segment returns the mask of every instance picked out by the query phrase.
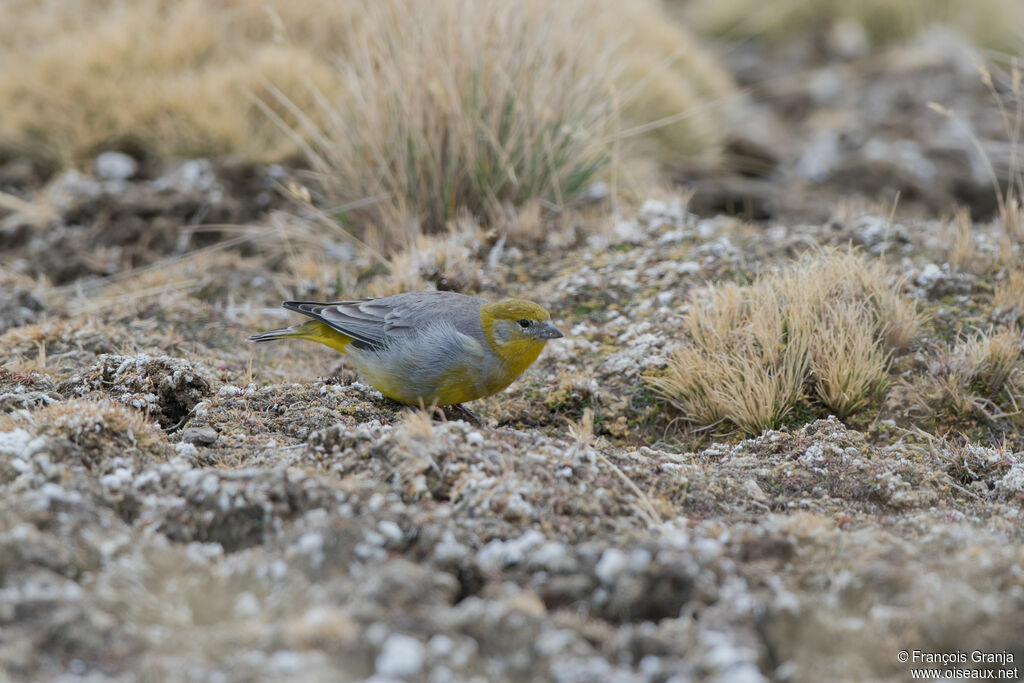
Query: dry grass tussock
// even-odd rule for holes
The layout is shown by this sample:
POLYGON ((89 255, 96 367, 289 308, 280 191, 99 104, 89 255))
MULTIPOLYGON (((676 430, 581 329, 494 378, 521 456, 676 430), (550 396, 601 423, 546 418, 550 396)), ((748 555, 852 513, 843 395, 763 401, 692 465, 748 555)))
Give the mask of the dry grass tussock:
POLYGON ((992 301, 993 309, 993 318, 1011 324, 1024 323, 1024 270, 1011 270, 1006 273, 1005 278, 997 283, 994 288, 992 301))
POLYGON ((1019 49, 1019 28, 1024 22, 1024 5, 1015 0, 783 0, 766 4, 757 0, 694 0, 681 9, 692 25, 701 32, 736 38, 751 38, 779 42, 811 29, 827 30, 841 22, 854 22, 862 26, 871 42, 877 45, 905 39, 930 26, 939 25, 955 26, 979 46, 1010 51, 1019 49))
POLYGON ((966 208, 960 207, 955 213, 953 220, 948 224, 947 229, 949 233, 947 240, 951 246, 947 249, 947 261, 954 270, 982 274, 988 271, 991 264, 986 261, 979 252, 972 230, 973 225, 969 212, 966 208))
POLYGON ((0 97, 6 104, 0 123, 0 145, 66 163, 80 162, 102 148, 120 147, 173 156, 239 154, 262 160, 278 159, 302 149, 314 155, 331 205, 325 213, 348 229, 361 214, 382 228, 414 221, 438 228, 462 206, 485 218, 500 213, 502 205, 537 198, 560 205, 603 169, 614 184, 624 184, 630 143, 654 136, 662 160, 713 160, 723 130, 710 106, 732 91, 729 75, 651 0, 629 4, 572 0, 551 5, 540 1, 384 0, 372 4, 348 0, 234 0, 230 3, 92 0, 71 3, 11 0, 0 5, 0 97))
POLYGON ((582 18, 574 11, 552 12, 546 23, 538 13, 525 12, 522 5, 455 0, 438 3, 416 0, 410 3, 379 3, 367 6, 368 23, 343 68, 341 106, 326 100, 318 110, 330 119, 325 126, 306 118, 298 131, 311 141, 307 149, 329 205, 325 218, 362 234, 368 228, 392 234, 383 243, 405 243, 421 229, 439 229, 463 207, 477 215, 500 216, 504 206, 540 196, 559 204, 582 188, 611 162, 611 147, 605 140, 615 132, 616 114, 608 96, 611 85, 606 76, 613 68, 610 49, 593 55, 587 63, 558 39, 582 18))
POLYGON ((1010 327, 996 330, 980 331, 962 338, 951 344, 938 347, 929 356, 927 374, 908 385, 906 395, 913 400, 912 412, 935 422, 981 417, 991 422, 1019 414, 1024 393, 1024 364, 1021 357, 1024 352, 1024 337, 1018 328, 1010 327))
POLYGON ((422 229, 439 230, 463 208, 491 223, 509 217, 508 207, 540 199, 549 207, 563 208, 591 181, 604 176, 616 187, 625 182, 634 136, 656 135, 666 155, 694 160, 714 152, 720 132, 706 105, 730 92, 730 78, 651 3, 635 3, 627 14, 615 3, 566 2, 553 5, 535 0, 510 3, 463 0, 410 0, 404 3, 384 2, 368 6, 365 32, 352 47, 343 72, 341 106, 323 102, 328 124, 322 127, 313 116, 300 127, 328 203, 338 207, 323 217, 362 234, 368 224, 386 235, 385 243, 401 243, 422 229))
POLYGON ((338 43, 339 27, 357 25, 354 2, 323 3, 317 0, 238 0, 229 4, 189 0, 174 2, 163 0, 55 2, 13 0, 0 4, 0 82, 0 98, 6 105, 0 124, 0 144, 71 164, 107 145, 135 148, 162 155, 201 156, 237 153, 260 159, 273 159, 294 152, 294 145, 272 120, 262 114, 252 96, 270 101, 270 83, 303 109, 313 109, 312 86, 326 93, 337 92, 337 78, 328 62, 338 43))
POLYGON ((710 289, 702 301, 699 293, 683 323, 688 343, 674 354, 665 373, 648 379, 660 394, 681 411, 687 422, 704 427, 723 423, 752 435, 780 425, 803 399, 810 397, 843 419, 869 405, 886 386, 889 354, 909 344, 923 322, 914 305, 900 294, 901 282, 894 278, 885 265, 849 251, 812 251, 783 271, 765 275, 748 287, 729 284, 710 289))

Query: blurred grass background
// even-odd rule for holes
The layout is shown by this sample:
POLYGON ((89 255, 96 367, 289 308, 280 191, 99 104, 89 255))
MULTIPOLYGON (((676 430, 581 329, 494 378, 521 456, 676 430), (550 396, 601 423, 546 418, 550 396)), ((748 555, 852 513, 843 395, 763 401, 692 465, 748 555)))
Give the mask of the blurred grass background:
POLYGON ((863 29, 871 45, 878 46, 910 38, 920 31, 935 26, 952 26, 979 47, 1003 51, 1019 51, 1024 23, 1024 4, 1016 0, 783 0, 767 3, 756 0, 675 0, 674 4, 688 23, 702 34, 737 39, 752 39, 778 43, 806 33, 828 31, 841 22, 848 22, 863 29))
POLYGON ((316 172, 316 198, 330 220, 385 244, 405 244, 421 230, 437 231, 464 209, 487 223, 503 218, 513 208, 540 201, 560 209, 594 180, 606 181, 614 193, 651 186, 664 168, 712 169, 723 162, 723 143, 731 129, 745 125, 725 112, 737 91, 718 53, 734 40, 781 43, 798 35, 824 35, 840 24, 858 26, 872 46, 906 38, 934 24, 952 24, 980 46, 1019 51, 1024 4, 1018 0, 787 0, 771 3, 737 0, 540 1, 390 0, 368 3, 357 0, 6 0, 0 8, 0 160, 24 155, 51 169, 85 166, 98 152, 114 149, 161 158, 238 156, 257 161, 309 166, 316 172))
MULTIPOLYGON (((586 89, 588 99, 619 107, 625 125, 636 125, 683 112, 731 91, 727 72, 654 2, 632 3, 628 11, 612 2, 495 2, 388 0, 371 4, 350 0, 139 0, 131 3, 118 0, 9 0, 0 7, 0 97, 8 104, 0 121, 0 146, 55 157, 61 164, 73 164, 109 146, 134 145, 157 155, 241 154, 258 160, 281 160, 298 151, 295 139, 259 110, 257 99, 275 108, 287 124, 300 124, 293 112, 280 106, 281 94, 314 123, 325 125, 348 111, 354 118, 348 122, 364 125, 367 108, 401 105, 410 119, 431 113, 414 107, 437 103, 415 101, 414 87, 452 78, 465 90, 474 74, 492 77, 481 89, 501 88, 500 78, 521 76, 550 79, 542 87, 586 89), (399 68, 404 82, 383 82, 383 71, 399 68), (527 59, 531 73, 518 73, 527 59), (356 96, 381 98, 369 102, 356 96)), ((666 154, 706 155, 715 148, 714 118, 695 112, 685 124, 659 126, 659 141, 670 144, 666 154)), ((531 114, 541 120, 559 114, 592 115, 590 111, 556 112, 558 102, 535 102, 531 114)), ((539 83, 520 83, 516 86, 541 87, 539 83)), ((565 124, 588 124, 570 119, 565 124)))

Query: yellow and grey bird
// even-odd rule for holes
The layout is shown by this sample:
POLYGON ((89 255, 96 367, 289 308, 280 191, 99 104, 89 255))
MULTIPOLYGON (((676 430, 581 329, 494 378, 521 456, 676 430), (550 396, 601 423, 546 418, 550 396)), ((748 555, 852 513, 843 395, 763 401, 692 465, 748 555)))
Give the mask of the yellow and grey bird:
POLYGON ((452 292, 429 291, 404 293, 392 296, 328 303, 286 301, 282 306, 314 319, 304 323, 251 336, 249 340, 257 342, 294 338, 313 340, 346 354, 367 383, 388 397, 402 403, 446 406, 461 403, 498 393, 514 381, 537 359, 548 340, 564 336, 552 323, 548 311, 534 302, 512 299, 495 303, 452 292))

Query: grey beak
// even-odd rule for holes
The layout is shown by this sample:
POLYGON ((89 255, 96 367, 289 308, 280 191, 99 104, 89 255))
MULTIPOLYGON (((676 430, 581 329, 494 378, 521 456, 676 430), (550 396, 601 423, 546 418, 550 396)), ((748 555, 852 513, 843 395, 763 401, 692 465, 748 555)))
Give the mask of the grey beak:
POLYGON ((537 326, 536 334, 539 339, 550 339, 561 338, 564 336, 550 321, 546 321, 537 326))

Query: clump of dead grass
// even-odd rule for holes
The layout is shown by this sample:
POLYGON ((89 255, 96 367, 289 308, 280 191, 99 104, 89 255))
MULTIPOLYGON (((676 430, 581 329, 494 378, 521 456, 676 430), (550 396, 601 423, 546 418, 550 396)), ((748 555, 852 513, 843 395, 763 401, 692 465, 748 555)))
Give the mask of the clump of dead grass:
POLYGON ((949 240, 951 246, 947 249, 947 260, 954 271, 969 272, 980 275, 988 271, 993 264, 980 253, 973 232, 973 223, 969 212, 965 207, 961 207, 956 210, 952 221, 947 227, 950 233, 949 240))
POLYGON ((913 303, 900 295, 901 284, 880 261, 871 261, 855 252, 815 251, 780 272, 764 275, 749 287, 730 284, 711 289, 705 301, 695 300, 683 323, 688 343, 674 354, 665 373, 648 379, 662 396, 681 411, 687 422, 703 427, 724 423, 751 435, 781 425, 807 393, 842 419, 867 407, 886 386, 889 354, 909 344, 923 322, 913 303))
POLYGON ((811 336, 810 353, 810 365, 814 379, 814 390, 821 402, 842 419, 865 408, 886 386, 889 351, 880 342, 880 330, 875 324, 868 304, 861 300, 827 302, 816 330, 811 336))
POLYGON ((966 491, 976 491, 976 495, 984 496, 1005 494, 1000 489, 1000 483, 1016 462, 1017 457, 1005 441, 1001 443, 978 444, 964 439, 936 438, 918 430, 918 435, 926 434, 930 443, 929 450, 933 458, 952 479, 966 491))
POLYGON ((933 350, 927 361, 927 373, 908 385, 903 393, 914 402, 910 412, 939 423, 960 419, 980 417, 992 422, 1019 412, 1019 404, 1024 395, 1024 364, 1020 361, 1024 347, 1024 337, 1019 329, 1009 327, 996 330, 979 331, 933 350))
POLYGON ((979 336, 969 341, 966 346, 966 353, 977 369, 973 377, 984 389, 991 393, 996 393, 1006 386, 1017 365, 1024 347, 1024 340, 1018 330, 1006 328, 996 332, 979 336))
POLYGON ((996 284, 993 291, 992 304, 993 308, 992 317, 1008 324, 1016 324, 1024 320, 1024 270, 1009 270, 1003 279, 996 284))
POLYGON ((1024 6, 1014 0, 980 0, 974 3, 963 0, 864 0, 783 0, 771 3, 762 3, 755 0, 694 0, 683 8, 684 14, 699 31, 719 36, 779 42, 809 31, 823 32, 843 22, 861 26, 871 44, 880 45, 906 39, 930 26, 943 25, 955 27, 980 46, 1008 50, 1019 48, 1018 28, 1024 20, 1024 6))
POLYGON ((571 1, 553 5, 539 1, 399 0, 365 3, 354 0, 238 0, 232 3, 88 0, 67 3, 10 0, 0 12, 0 97, 7 105, 0 123, 0 148, 15 148, 73 164, 108 146, 172 156, 242 154, 260 160, 277 160, 303 149, 324 162, 330 217, 346 221, 336 204, 367 203, 382 230, 406 230, 409 221, 440 228, 461 207, 481 216, 495 216, 504 204, 538 198, 559 205, 603 168, 615 166, 611 181, 622 184, 629 143, 653 135, 662 161, 713 160, 724 130, 709 106, 733 91, 727 72, 654 2, 571 1))
POLYGON ((413 0, 405 3, 387 2, 368 5, 365 32, 353 46, 344 67, 339 104, 325 102, 328 124, 320 129, 311 122, 304 133, 313 140, 309 150, 329 204, 349 207, 331 216, 342 224, 385 233, 384 244, 403 244, 421 230, 439 230, 462 209, 490 220, 503 216, 507 207, 538 197, 561 206, 612 162, 612 146, 619 115, 612 95, 615 67, 612 48, 577 51, 564 38, 585 23, 590 9, 579 3, 566 3, 546 10, 529 3, 413 0))
POLYGON ((0 5, 0 43, 9 47, 0 53, 0 97, 6 106, 0 124, 0 145, 17 148, 69 164, 77 161, 105 146, 121 146, 169 156, 206 156, 236 152, 260 160, 278 159, 295 152, 295 145, 272 120, 260 113, 256 99, 270 100, 270 88, 283 92, 303 110, 313 110, 313 88, 328 93, 336 92, 337 80, 328 62, 337 50, 339 28, 356 24, 354 2, 323 3, 316 0, 241 0, 228 6, 200 1, 140 0, 128 3, 93 0, 81 3, 37 3, 17 1, 0 5))

